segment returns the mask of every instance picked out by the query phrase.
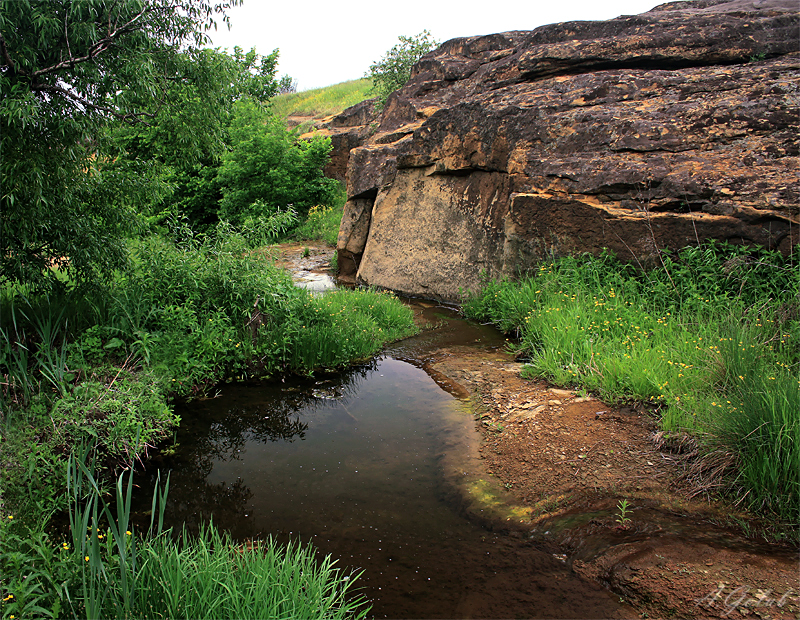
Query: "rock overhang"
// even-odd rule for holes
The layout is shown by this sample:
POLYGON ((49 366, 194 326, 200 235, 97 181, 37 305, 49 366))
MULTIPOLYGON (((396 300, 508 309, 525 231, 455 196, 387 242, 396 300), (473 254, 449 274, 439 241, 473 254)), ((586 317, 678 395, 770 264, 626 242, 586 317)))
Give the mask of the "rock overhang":
POLYGON ((512 32, 449 41, 417 63, 408 84, 391 96, 365 144, 350 150, 347 172, 348 201, 343 222, 358 220, 357 233, 343 224, 338 246, 352 277, 366 283, 418 295, 453 300, 479 285, 481 277, 522 274, 546 257, 610 248, 627 260, 645 261, 667 247, 672 249, 712 238, 763 245, 786 252, 798 241, 798 105, 800 98, 800 23, 796 6, 781 0, 759 2, 696 0, 659 6, 645 14, 601 22, 575 22, 546 26, 530 32, 512 32))

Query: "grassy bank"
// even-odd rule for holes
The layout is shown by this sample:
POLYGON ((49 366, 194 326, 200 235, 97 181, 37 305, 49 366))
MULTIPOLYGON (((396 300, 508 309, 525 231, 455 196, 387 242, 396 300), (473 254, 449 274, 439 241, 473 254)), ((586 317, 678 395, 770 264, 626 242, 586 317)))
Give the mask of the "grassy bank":
POLYGON ((240 234, 224 228, 215 235, 173 242, 159 235, 137 240, 131 246, 131 269, 117 276, 106 289, 36 297, 8 289, 0 300, 3 324, 0 334, 0 362, 5 378, 2 393, 0 458, 3 466, 3 499, 14 511, 41 513, 37 505, 57 506, 61 476, 56 474, 71 446, 84 440, 97 439, 109 463, 125 461, 135 452, 134 439, 138 436, 144 445, 152 445, 179 422, 168 404, 171 399, 202 395, 221 381, 272 376, 341 367, 374 354, 384 343, 414 332, 411 312, 392 296, 368 290, 334 292, 320 298, 294 286, 289 274, 275 267, 240 234))
POLYGON ((291 116, 309 116, 320 118, 339 113, 349 107, 369 98, 369 92, 372 87, 372 82, 367 79, 357 79, 321 88, 279 95, 271 101, 272 109, 277 116, 284 118, 291 116))
POLYGON ((593 391, 609 400, 636 399, 653 403, 659 412, 662 428, 671 435, 688 434, 701 443, 705 467, 702 485, 706 491, 721 492, 750 509, 792 525, 800 515, 800 296, 800 251, 790 258, 763 250, 710 244, 664 256, 663 266, 646 272, 608 256, 566 258, 543 265, 537 273, 519 282, 491 282, 463 305, 468 317, 491 321, 519 337, 519 350, 531 358, 523 371, 525 375, 593 391))
POLYGON ((299 240, 322 241, 330 245, 335 247, 337 243, 338 235, 344 208, 342 203, 341 205, 332 207, 321 207, 319 206, 311 208, 305 221, 295 229, 292 236, 299 240))
POLYGON ((155 490, 150 527, 140 534, 130 520, 133 468, 118 478, 115 491, 108 501, 100 483, 94 477, 88 451, 81 450, 68 461, 69 537, 61 542, 53 541, 42 528, 32 528, 10 514, 3 514, 0 523, 0 574, 2 578, 2 617, 147 618, 364 618, 369 608, 364 598, 353 591, 358 574, 341 571, 329 556, 318 559, 312 546, 298 544, 278 545, 270 539, 238 545, 211 524, 204 525, 196 537, 183 532, 177 537, 161 528, 169 484, 155 490))
MULTIPOLYGON (((387 342, 416 332, 411 311, 390 295, 369 290, 337 291, 318 297, 294 286, 289 274, 273 266, 269 248, 257 248, 258 239, 223 224, 211 235, 146 236, 130 242, 130 267, 101 288, 34 294, 19 287, 9 287, 0 292, 0 373, 0 512, 4 518, 0 551, 4 571, 0 579, 4 600, 3 617, 26 615, 83 615, 86 593, 76 594, 74 568, 84 556, 73 543, 53 542, 45 532, 50 515, 69 508, 65 487, 67 463, 76 445, 94 445, 98 475, 103 479, 145 453, 180 423, 171 406, 172 401, 204 395, 221 381, 276 377, 286 373, 310 374, 319 369, 336 369, 371 356, 387 342), (8 581, 26 574, 39 576, 49 589, 47 608, 40 605, 40 593, 30 582, 8 581), (64 596, 81 603, 67 611, 64 596)), ((199 565, 238 566, 249 575, 259 573, 239 555, 219 550, 232 547, 223 535, 209 529, 197 540, 175 547, 155 538, 144 547, 152 569, 162 570, 175 559, 174 576, 185 580, 186 597, 196 589, 187 572, 217 579, 199 565)), ((274 561, 287 569, 294 567, 309 576, 314 552, 303 548, 278 549, 268 545, 274 561)), ((322 595, 344 584, 325 560, 316 587, 322 595)), ((153 608, 132 614, 144 616, 173 613, 162 599, 152 600, 153 608)), ((294 616, 295 593, 284 596, 283 617, 294 616)), ((218 589, 254 588, 253 583, 217 583, 218 589)), ((309 235, 326 230, 312 215, 309 235)), ((206 613, 218 617, 235 612, 226 606, 206 613)), ((105 606, 88 617, 111 617, 105 606)), ((181 607, 184 617, 196 617, 192 607, 181 607)), ((234 602, 245 596, 241 590, 228 598, 234 602)), ((332 220, 327 210, 320 210, 321 219, 332 220)), ((179 591, 170 586, 164 597, 179 591)), ((290 586, 301 583, 289 575, 290 586)))

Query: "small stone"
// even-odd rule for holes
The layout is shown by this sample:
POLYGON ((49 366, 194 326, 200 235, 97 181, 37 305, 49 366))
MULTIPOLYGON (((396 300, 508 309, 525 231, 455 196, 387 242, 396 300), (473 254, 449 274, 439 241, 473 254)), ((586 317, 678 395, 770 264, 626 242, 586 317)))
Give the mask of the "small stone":
POLYGON ((555 399, 553 400, 549 400, 548 403, 549 405, 553 406, 562 404, 562 401, 560 400, 555 399))

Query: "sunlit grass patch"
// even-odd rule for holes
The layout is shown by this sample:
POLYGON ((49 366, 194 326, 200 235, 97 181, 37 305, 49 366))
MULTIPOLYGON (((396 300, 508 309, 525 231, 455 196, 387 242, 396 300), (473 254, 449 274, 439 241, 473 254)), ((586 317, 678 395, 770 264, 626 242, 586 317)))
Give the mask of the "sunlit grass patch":
POLYGON ((277 116, 286 117, 291 115, 300 116, 313 116, 319 118, 342 112, 347 108, 369 98, 369 92, 372 86, 371 80, 366 79, 359 79, 344 82, 325 87, 280 95, 271 100, 272 109, 277 116))
POLYGON ((335 207, 315 206, 310 209, 306 219, 294 232, 295 237, 302 240, 318 240, 323 241, 329 245, 336 246, 340 226, 343 213, 343 206, 335 207))

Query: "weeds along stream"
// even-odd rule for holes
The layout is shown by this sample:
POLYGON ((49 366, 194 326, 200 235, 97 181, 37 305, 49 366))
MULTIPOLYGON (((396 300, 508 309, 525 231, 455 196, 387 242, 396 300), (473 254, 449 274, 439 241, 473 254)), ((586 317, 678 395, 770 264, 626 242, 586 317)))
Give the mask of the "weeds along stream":
POLYGON ((447 343, 499 349, 505 341, 494 329, 453 318, 452 314, 433 307, 425 311, 438 327, 393 345, 385 356, 343 373, 272 383, 229 384, 214 398, 192 402, 179 411, 183 421, 173 446, 151 461, 137 482, 140 486, 134 518, 147 520, 153 483, 158 470, 171 476, 165 525, 196 531, 200 524, 211 521, 240 541, 276 536, 279 541, 312 542, 321 555, 331 554, 342 567, 364 570, 358 582, 372 603, 375 617, 632 617, 632 611, 596 583, 576 577, 562 561, 519 536, 488 530, 463 516, 443 473, 454 467, 453 454, 470 455, 466 446, 478 436, 469 403, 447 392, 421 368, 427 350, 447 343))
MULTIPOLYGON (((47 581, 47 596, 57 606, 67 593, 46 572, 30 587, 24 570, 10 567, 24 543, 30 566, 53 544, 42 532, 25 535, 25 498, 36 499, 31 490, 56 491, 51 474, 62 466, 56 457, 92 435, 110 459, 142 441, 156 442, 175 421, 165 395, 197 397, 178 411, 183 424, 137 479, 136 529, 150 521, 152 486, 158 471, 172 474, 166 525, 195 532, 210 521, 242 543, 272 537, 281 542, 309 542, 346 571, 364 571, 356 582, 381 617, 629 617, 635 613, 597 584, 605 582, 630 598, 632 580, 617 583, 636 544, 649 557, 654 545, 683 558, 679 574, 665 562, 631 567, 630 575, 653 574, 632 600, 655 614, 694 614, 697 592, 716 578, 779 589, 780 601, 796 592, 791 561, 769 551, 727 548, 731 533, 714 526, 714 537, 696 535, 710 523, 676 515, 656 448, 635 412, 599 410, 583 390, 597 392, 610 403, 623 396, 655 403, 663 428, 731 422, 759 420, 738 415, 739 410, 770 413, 776 435, 745 433, 743 447, 770 467, 749 469, 753 483, 778 481, 761 496, 775 509, 796 507, 796 444, 789 441, 797 429, 797 367, 796 262, 775 256, 726 262, 711 249, 698 257, 687 250, 667 275, 628 273, 610 257, 560 261, 520 285, 494 282, 463 308, 477 320, 490 320, 522 338, 518 343, 531 360, 524 367, 504 351, 507 341, 493 328, 459 319, 454 312, 431 303, 415 302, 416 314, 431 325, 414 337, 411 308, 370 290, 326 292, 324 253, 299 243, 295 278, 316 294, 303 293, 275 263, 276 256, 249 252, 241 237, 230 233, 186 248, 150 238, 137 245, 137 269, 115 285, 120 293, 67 332, 63 307, 77 318, 86 307, 45 297, 21 307, 13 326, 2 331, 9 373, 6 402, 16 406, 5 418, 4 470, 18 475, 2 499, 22 508, 4 515, 5 532, 21 532, 13 551, 0 555, 5 571, 17 571, 2 599, 15 616, 31 606, 21 595, 47 581), (380 358, 342 372, 292 379, 285 372, 347 365, 372 354, 388 341, 380 358), (614 509, 623 500, 633 503, 630 526, 616 533, 614 509), (719 283, 695 264, 700 258, 725 276, 719 283), (171 279, 150 274, 162 262, 172 264, 171 279), (673 588, 676 573, 686 580, 683 596, 673 588), (721 567, 707 569, 711 547, 721 567), (661 591, 668 607, 648 603, 661 591), (272 382, 244 381, 272 374, 272 382), (145 419, 125 425, 131 412, 145 419), (155 309, 176 298, 184 304, 155 309), (127 363, 141 359, 141 372, 127 363), (249 315, 248 329, 236 328, 249 315), (738 571, 753 562, 754 572, 738 571)), ((64 543, 55 569, 79 576, 86 559, 64 543)))

